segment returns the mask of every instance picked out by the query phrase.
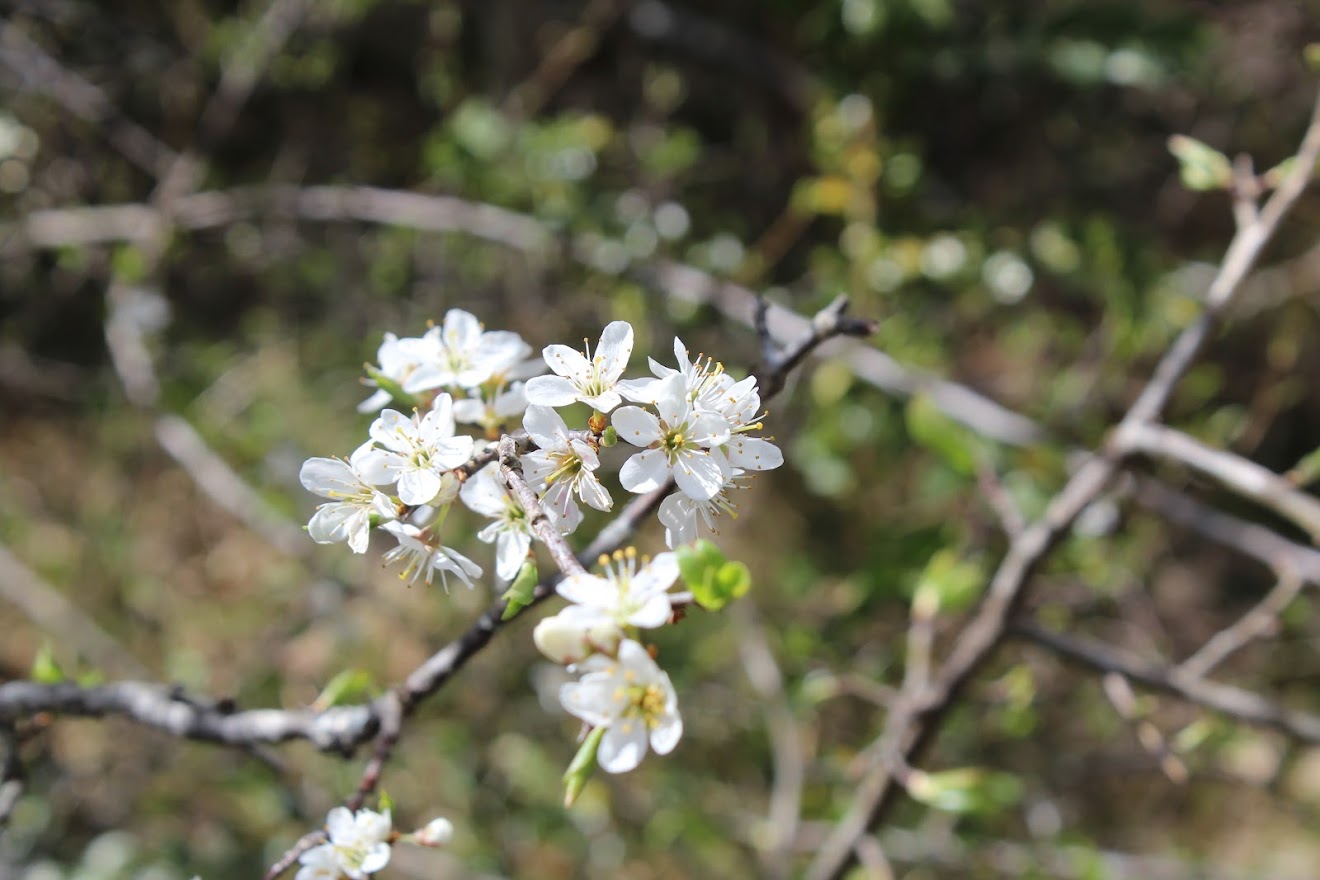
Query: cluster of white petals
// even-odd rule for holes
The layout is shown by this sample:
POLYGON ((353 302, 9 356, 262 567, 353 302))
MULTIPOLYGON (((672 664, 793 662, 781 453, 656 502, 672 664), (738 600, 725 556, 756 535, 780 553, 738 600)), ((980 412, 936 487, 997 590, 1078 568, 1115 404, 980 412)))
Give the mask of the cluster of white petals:
POLYGON ((340 880, 344 877, 360 880, 383 869, 389 862, 391 855, 392 820, 389 811, 379 812, 363 809, 355 813, 344 807, 337 807, 328 812, 326 824, 328 841, 301 854, 299 861, 301 866, 294 880, 340 880))
MULTIPOLYGON (((409 584, 454 578, 471 587, 482 567, 441 540, 441 528, 456 500, 489 521, 475 537, 494 546, 496 579, 515 582, 534 551, 533 515, 508 489, 495 462, 478 469, 474 455, 487 462, 498 438, 521 426, 527 438, 519 438, 523 475, 552 526, 564 536, 575 532, 584 519, 583 506, 608 513, 615 502, 601 477, 606 463, 619 466, 618 485, 627 492, 647 493, 676 486, 657 511, 670 549, 687 544, 738 511, 732 497, 756 472, 780 467, 784 458, 773 442, 758 436, 764 415, 755 376, 735 381, 712 358, 691 358, 681 339, 674 339, 675 367, 649 359, 651 376, 625 378, 634 345, 634 328, 623 320, 607 324, 593 349, 548 344, 539 359, 529 359, 532 349, 515 332, 487 331, 471 313, 451 308, 440 323, 416 338, 386 334, 368 382, 378 389, 359 409, 378 412, 365 442, 347 459, 311 458, 300 471, 303 486, 325 499, 307 525, 317 543, 346 543, 356 554, 366 551, 372 529, 380 528, 397 542, 384 556, 409 584), (584 429, 571 429, 557 408, 580 405, 592 408, 584 429), (611 449, 621 439, 631 456, 611 449)), ((639 640, 641 631, 665 626, 675 619, 672 587, 679 577, 678 556, 668 551, 648 560, 631 549, 601 559, 601 573, 569 575, 556 588, 568 605, 536 626, 533 639, 544 655, 582 675, 559 693, 565 710, 601 732, 597 752, 598 765, 613 773, 634 769, 649 750, 666 755, 682 737, 682 723, 670 679, 639 640)), ((304 854, 298 880, 346 876, 355 880, 382 868, 390 857, 390 814, 340 809, 327 818, 329 842, 304 854)), ((441 818, 410 836, 418 841, 447 842, 453 827, 441 818)))

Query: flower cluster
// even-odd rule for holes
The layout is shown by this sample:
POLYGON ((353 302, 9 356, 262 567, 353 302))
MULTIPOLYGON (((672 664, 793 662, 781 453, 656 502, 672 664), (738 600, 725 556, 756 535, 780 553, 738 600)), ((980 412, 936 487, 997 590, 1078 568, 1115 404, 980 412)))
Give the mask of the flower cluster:
POLYGON ((391 812, 387 808, 381 812, 364 809, 354 812, 344 807, 336 807, 328 813, 326 823, 326 842, 309 849, 299 857, 300 868, 294 880, 361 880, 383 869, 390 861, 393 844, 401 841, 425 847, 441 847, 450 842, 454 828, 447 818, 438 817, 410 834, 399 834, 393 830, 391 812))
MULTIPOLYGON (((519 581, 533 556, 535 514, 542 513, 559 535, 572 535, 584 520, 583 506, 608 513, 615 502, 601 475, 618 464, 617 486, 632 494, 673 490, 660 504, 658 514, 670 549, 692 542, 723 514, 737 515, 733 496, 756 472, 778 467, 784 459, 775 444, 759 436, 763 415, 755 377, 736 380, 711 358, 692 357, 680 339, 674 339, 674 367, 649 359, 650 376, 624 378, 635 345, 633 327, 619 320, 604 327, 594 351, 553 344, 544 348, 540 359, 529 359, 532 348, 514 332, 488 331, 468 312, 454 309, 421 337, 386 336, 367 381, 377 389, 359 409, 379 411, 363 444, 346 459, 312 458, 299 474, 306 489, 326 499, 307 526, 317 543, 345 543, 356 553, 366 552, 372 528, 389 533, 397 543, 383 558, 402 565, 402 578, 412 584, 454 577, 471 588, 483 569, 441 537, 448 512, 457 501, 491 521, 475 537, 495 547, 495 575, 500 582, 519 581), (514 434, 526 483, 536 492, 539 511, 527 511, 503 481, 495 455, 500 436, 514 434), (584 428, 572 429, 559 409, 578 404, 591 408, 584 428), (458 425, 475 425, 473 432, 460 433, 458 425)), ((673 686, 639 639, 640 631, 665 625, 675 618, 671 588, 680 575, 674 552, 661 553, 649 561, 630 550, 602 560, 601 575, 573 574, 557 586, 568 607, 537 625, 533 639, 545 655, 582 675, 559 694, 566 710, 600 733, 597 761, 606 771, 621 772, 635 768, 649 748, 663 755, 674 748, 682 732, 673 686)), ((336 816, 330 840, 368 865, 382 851, 352 843, 344 816, 336 816)))

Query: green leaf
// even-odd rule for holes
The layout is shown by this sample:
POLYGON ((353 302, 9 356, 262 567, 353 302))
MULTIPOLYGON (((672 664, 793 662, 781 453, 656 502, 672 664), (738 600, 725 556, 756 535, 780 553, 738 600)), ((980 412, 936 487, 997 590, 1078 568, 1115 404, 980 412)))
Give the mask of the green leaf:
POLYGON ((573 805, 585 786, 595 769, 598 748, 606 729, 605 727, 596 727, 587 735, 562 778, 565 786, 564 807, 568 808, 573 805))
POLYGON ((1190 190, 1203 191, 1228 188, 1232 180, 1232 165, 1226 156, 1200 141, 1185 135, 1174 135, 1169 138, 1168 148, 1180 164, 1180 173, 1183 184, 1190 190))
POLYGON ((961 768, 953 770, 929 773, 914 769, 907 780, 907 791, 916 800, 941 811, 955 813, 993 813, 1020 802, 1024 789, 1019 778, 1011 774, 992 772, 979 768, 961 768))
POLYGON ((501 619, 507 621, 519 613, 531 603, 534 596, 534 592, 539 580, 537 567, 534 561, 530 559, 522 565, 510 586, 501 597, 507 603, 501 619))
POLYGON ((702 539, 691 544, 679 547, 676 551, 682 578, 692 593, 697 604, 709 610, 715 611, 721 609, 731 601, 746 594, 751 586, 750 572, 745 564, 727 559, 717 546, 708 540, 702 539))
POLYGON ((393 812, 395 805, 393 800, 385 789, 381 788, 379 793, 377 810, 381 812, 388 811, 393 812))
POLYGON ((985 573, 979 563, 961 559, 958 553, 949 547, 937 552, 931 557, 919 578, 913 595, 913 614, 927 618, 932 617, 941 610, 955 612, 965 609, 975 602, 985 586, 985 573))
POLYGON ((948 466, 960 475, 967 476, 974 474, 983 448, 979 439, 966 428, 940 411, 931 399, 922 393, 911 398, 905 409, 905 419, 908 432, 914 441, 930 450, 942 458, 948 466))
POLYGON ((42 684, 56 684, 66 680, 67 676, 55 658, 49 642, 43 642, 33 660, 30 675, 32 681, 42 684))
POLYGON ((368 672, 358 669, 347 669, 336 674, 324 688, 313 703, 313 708, 320 712, 333 706, 355 701, 367 696, 373 688, 374 684, 372 677, 368 672))

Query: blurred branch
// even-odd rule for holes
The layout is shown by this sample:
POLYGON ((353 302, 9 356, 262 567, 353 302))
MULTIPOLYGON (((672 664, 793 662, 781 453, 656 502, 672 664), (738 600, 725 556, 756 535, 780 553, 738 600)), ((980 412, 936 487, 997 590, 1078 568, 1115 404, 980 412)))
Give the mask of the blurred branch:
POLYGON ((1248 460, 1226 451, 1215 449, 1171 428, 1150 424, 1133 424, 1124 426, 1113 438, 1114 447, 1122 454, 1138 453, 1183 464, 1214 479, 1230 490, 1275 512, 1308 533, 1314 541, 1320 541, 1320 500, 1298 489, 1286 479, 1248 460))
MULTIPOLYGON (((180 197, 174 203, 170 220, 181 229, 198 230, 218 228, 265 213, 293 216, 310 221, 354 221, 400 226, 431 232, 463 234, 532 254, 549 254, 554 248, 558 236, 535 218, 489 204, 440 195, 428 195, 369 187, 314 186, 310 187, 274 186, 203 192, 180 197)), ((1048 438, 1040 425, 967 387, 901 364, 875 347, 841 339, 821 348, 819 354, 846 362, 857 377, 887 393, 903 398, 922 393, 942 412, 985 437, 1012 446, 1031 446, 1048 438)), ((712 306, 727 318, 756 330, 762 340, 796 340, 812 332, 811 320, 787 308, 763 301, 755 291, 686 264, 661 260, 636 266, 633 273, 646 285, 679 301, 712 306)), ((147 239, 164 221, 151 206, 136 204, 33 211, 14 223, 0 251, 0 256, 25 247, 50 248, 147 239)), ((585 254, 571 255, 585 262, 585 254)))
POLYGON ((1261 601, 1230 626, 1218 632, 1193 655, 1178 666, 1181 672, 1196 677, 1203 677, 1231 655, 1253 640, 1267 635, 1278 628, 1280 616, 1300 593, 1306 582, 1294 574, 1284 573, 1261 601))
POLYGON ((605 33, 615 22, 623 10, 623 0, 589 0, 582 12, 577 23, 554 42, 531 75, 510 92, 501 108, 505 114, 522 118, 534 117, 557 90, 561 88, 578 68, 595 54, 605 33))
POLYGON ((1095 640, 1052 632, 1031 622, 1012 626, 1011 635, 1025 639, 1065 658, 1105 673, 1115 673, 1144 687, 1174 696, 1237 721, 1276 730, 1305 743, 1320 743, 1320 716, 1283 707, 1252 691, 1211 681, 1178 668, 1152 665, 1126 655, 1109 645, 1095 640))
POLYGON ((784 688, 782 672, 768 643, 762 626, 750 602, 735 603, 732 610, 740 657, 749 682, 758 697, 770 741, 772 757, 772 787, 769 802, 767 836, 755 838, 765 842, 758 847, 765 876, 772 878, 789 877, 791 866, 790 856, 796 843, 806 771, 805 752, 802 733, 784 688))
POLYGON ((1140 477, 1135 480, 1133 499, 1169 521, 1256 560, 1268 567, 1279 577, 1296 577, 1310 583, 1320 584, 1320 550, 1292 542, 1265 527, 1217 510, 1189 496, 1171 489, 1150 478, 1140 477))
POLYGON ((101 89, 64 67, 21 29, 10 21, 0 19, 0 62, 19 78, 27 89, 48 95, 70 113, 95 128, 130 162, 153 177, 161 177, 179 156, 175 151, 148 131, 122 115, 101 89))
POLYGON ((150 677, 150 671, 118 642, 54 587, 31 570, 4 545, 0 545, 0 597, 14 605, 40 629, 81 655, 98 670, 112 674, 140 677, 150 677))
MULTIPOLYGON (((964 686, 1004 639, 1011 615, 1020 603, 1035 568, 1061 539, 1082 510, 1099 495, 1119 471, 1123 451, 1111 442, 1097 455, 1087 459, 1049 503, 1043 515, 1011 540, 1007 553, 992 578, 980 607, 965 626, 930 682, 919 688, 904 688, 888 716, 879 740, 880 763, 860 782, 845 815, 813 859, 806 876, 810 880, 838 880, 855 857, 855 842, 881 819, 895 800, 894 767, 914 763, 934 737, 941 719, 964 686)), ((1152 378, 1126 413, 1113 436, 1120 437, 1159 417, 1180 379, 1193 362, 1284 215, 1306 188, 1320 155, 1320 98, 1318 94, 1293 168, 1266 203, 1254 222, 1238 230, 1228 247, 1219 273, 1210 288, 1201 317, 1177 337, 1156 367, 1152 378)))
POLYGON ((26 776, 18 755, 19 743, 18 737, 11 725, 0 725, 0 746, 3 750, 3 761, 0 761, 0 831, 5 828, 14 809, 25 788, 26 776))

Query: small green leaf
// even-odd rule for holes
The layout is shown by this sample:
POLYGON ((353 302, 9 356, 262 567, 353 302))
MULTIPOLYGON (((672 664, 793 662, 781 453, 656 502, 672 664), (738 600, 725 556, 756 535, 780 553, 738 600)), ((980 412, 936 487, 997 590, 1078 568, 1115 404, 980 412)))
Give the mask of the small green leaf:
POLYGON ((42 684, 56 684, 66 680, 67 676, 55 658, 49 642, 43 642, 33 660, 30 675, 32 681, 42 684))
POLYGON ((727 559, 717 546, 708 540, 703 539, 676 549, 681 574, 698 605, 713 611, 721 609, 731 601, 746 594, 751 586, 750 572, 745 564, 727 559))
POLYGON ((573 806, 595 769, 598 748, 606 729, 605 727, 596 727, 587 735, 562 778, 565 788, 564 807, 568 808, 573 806))
POLYGON ((912 771, 907 781, 907 791, 916 800, 941 811, 955 813, 992 813, 1020 802, 1023 792, 1022 782, 1012 774, 986 771, 980 768, 961 768, 953 770, 930 773, 918 770, 912 771))
POLYGON ((618 435, 617 430, 612 424, 605 428, 601 438, 601 445, 606 448, 613 447, 618 442, 618 435))
POLYGON ((313 708, 320 712, 336 705, 340 705, 363 698, 373 689, 373 680, 368 672, 358 669, 347 669, 336 674, 324 688, 313 703, 313 708))
POLYGON ((969 430, 940 411, 933 401, 925 394, 916 394, 908 403, 905 410, 905 419, 908 432, 914 441, 940 456, 951 469, 963 476, 969 476, 975 472, 982 448, 980 442, 969 430))
POLYGON ((1310 43, 1303 48, 1303 57, 1304 61, 1311 70, 1316 72, 1320 72, 1320 43, 1310 43))
POLYGON ((1180 173, 1183 184, 1190 190, 1203 191, 1228 188, 1232 180, 1232 165, 1226 156, 1200 141, 1185 135, 1174 135, 1169 138, 1168 148, 1180 164, 1180 173))
POLYGON ((971 605, 980 595, 985 583, 985 574, 980 565, 975 562, 961 559, 958 553, 950 548, 945 548, 933 554, 918 580, 913 599, 913 614, 927 618, 932 617, 941 610, 955 613, 971 605))
POLYGON ((379 793, 378 802, 378 811, 382 812, 387 811, 393 812, 395 805, 391 797, 385 789, 381 788, 379 793))
POLYGON ((539 579, 537 567, 533 560, 528 559, 521 567, 515 578, 501 598, 507 602, 501 619, 506 621, 517 615, 532 602, 539 579))

